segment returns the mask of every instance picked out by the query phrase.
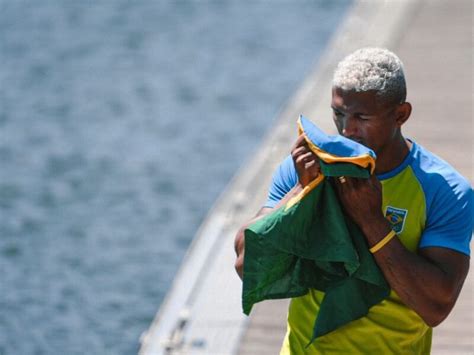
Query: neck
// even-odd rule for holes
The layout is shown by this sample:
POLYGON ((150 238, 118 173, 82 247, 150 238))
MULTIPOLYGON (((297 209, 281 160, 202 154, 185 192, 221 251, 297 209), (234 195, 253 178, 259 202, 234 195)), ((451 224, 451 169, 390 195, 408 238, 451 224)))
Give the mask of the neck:
POLYGON ((375 173, 380 174, 386 173, 392 170, 398 166, 402 163, 409 153, 412 144, 408 141, 400 134, 391 144, 383 148, 377 155, 377 159, 375 173))

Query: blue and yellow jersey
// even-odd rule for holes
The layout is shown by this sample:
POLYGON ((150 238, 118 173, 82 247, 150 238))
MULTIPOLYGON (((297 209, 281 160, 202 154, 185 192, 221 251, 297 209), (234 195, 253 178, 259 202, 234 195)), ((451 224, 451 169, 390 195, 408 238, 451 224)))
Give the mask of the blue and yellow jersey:
MULTIPOLYGON (((448 248, 463 254, 470 255, 470 242, 472 230, 472 191, 469 183, 447 163, 413 141, 410 153, 398 167, 388 173, 377 175, 383 187, 383 212, 401 241, 408 250, 416 253, 418 249, 428 247, 439 247, 448 248)), ((288 315, 288 329, 281 352, 283 354, 430 354, 432 330, 413 310, 405 306, 393 290, 387 299, 372 307, 367 315, 317 339, 307 348, 308 341, 311 337, 313 324, 323 297, 323 292, 312 290, 304 296, 292 299, 288 315)), ((273 207, 296 185, 298 177, 290 155, 282 163, 275 172, 265 207, 273 207)))

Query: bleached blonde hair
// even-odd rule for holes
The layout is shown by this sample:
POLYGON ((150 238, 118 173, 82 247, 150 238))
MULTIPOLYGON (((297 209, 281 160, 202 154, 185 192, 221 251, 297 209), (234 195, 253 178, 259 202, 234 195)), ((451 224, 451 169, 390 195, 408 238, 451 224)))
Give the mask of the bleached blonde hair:
POLYGON ((392 52, 383 48, 373 48, 369 47, 359 49, 346 57, 339 63, 334 73, 333 80, 333 86, 345 90, 353 90, 357 92, 370 91, 376 91, 377 95, 381 99, 400 103, 405 101, 406 97, 406 84, 402 61, 392 52))

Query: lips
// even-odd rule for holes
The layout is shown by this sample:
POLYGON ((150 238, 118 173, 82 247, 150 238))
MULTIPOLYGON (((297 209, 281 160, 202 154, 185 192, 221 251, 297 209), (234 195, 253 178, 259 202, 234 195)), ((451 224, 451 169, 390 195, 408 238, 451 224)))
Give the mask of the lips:
POLYGON ((364 142, 364 140, 360 138, 352 137, 345 137, 360 144, 365 145, 364 142))

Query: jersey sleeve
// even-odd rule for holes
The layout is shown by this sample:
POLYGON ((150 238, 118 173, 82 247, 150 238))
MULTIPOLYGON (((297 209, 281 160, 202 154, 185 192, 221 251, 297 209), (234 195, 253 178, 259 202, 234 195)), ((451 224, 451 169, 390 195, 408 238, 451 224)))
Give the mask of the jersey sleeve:
POLYGON ((265 203, 264 207, 274 208, 283 197, 297 184, 298 180, 297 174, 291 155, 290 155, 278 166, 273 175, 272 182, 269 191, 266 203, 265 203))
POLYGON ((455 179, 445 179, 440 183, 436 184, 436 193, 432 200, 427 213, 427 217, 425 229, 421 237, 419 248, 432 247, 446 247, 470 256, 470 245, 473 229, 473 191, 467 181, 456 177, 455 179))

